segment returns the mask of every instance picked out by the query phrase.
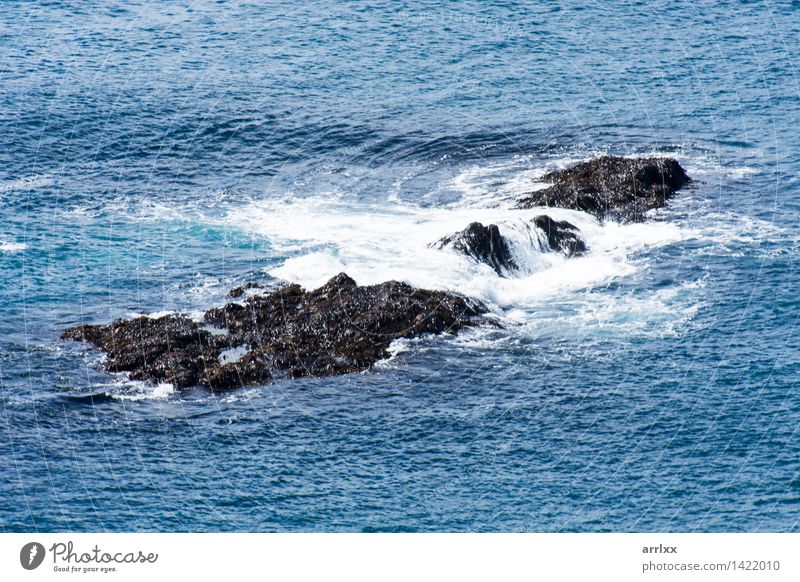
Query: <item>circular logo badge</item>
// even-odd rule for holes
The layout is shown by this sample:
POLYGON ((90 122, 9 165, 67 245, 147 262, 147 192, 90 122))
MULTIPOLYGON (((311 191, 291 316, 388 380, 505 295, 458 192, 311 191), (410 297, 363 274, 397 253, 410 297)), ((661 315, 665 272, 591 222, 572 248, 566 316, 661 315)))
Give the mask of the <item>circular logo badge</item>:
POLYGON ((23 568, 27 570, 33 570, 40 566, 45 557, 45 549, 43 545, 37 542, 30 542, 23 546, 20 552, 20 562, 23 568))

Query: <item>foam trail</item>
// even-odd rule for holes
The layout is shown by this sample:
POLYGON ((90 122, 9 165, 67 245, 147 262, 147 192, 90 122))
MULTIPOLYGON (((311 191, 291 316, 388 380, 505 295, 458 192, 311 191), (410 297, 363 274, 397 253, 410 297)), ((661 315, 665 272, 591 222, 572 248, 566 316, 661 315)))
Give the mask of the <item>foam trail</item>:
POLYGON ((174 386, 169 383, 161 383, 154 386, 141 382, 128 381, 123 383, 125 390, 120 390, 112 392, 110 397, 120 400, 134 401, 153 400, 161 400, 166 399, 175 394, 174 386))
POLYGON ((53 178, 49 175, 34 175, 19 179, 0 182, 0 193, 19 190, 29 190, 51 185, 53 184, 53 178))

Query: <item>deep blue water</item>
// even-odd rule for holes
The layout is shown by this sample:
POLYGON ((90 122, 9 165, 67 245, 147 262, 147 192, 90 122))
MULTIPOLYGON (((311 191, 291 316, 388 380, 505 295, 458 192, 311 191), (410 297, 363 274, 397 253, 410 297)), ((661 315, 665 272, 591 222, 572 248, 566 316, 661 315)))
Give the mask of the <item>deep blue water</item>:
POLYGON ((796 327, 800 313, 800 105, 800 2, 501 2, 398 3, 334 2, 238 3, 191 1, 164 3, 2 2, 0 18, 0 525, 3 531, 163 530, 508 531, 795 531, 800 529, 800 357, 796 327), (398 345, 396 357, 372 371, 343 377, 289 381, 220 395, 140 385, 103 373, 97 352, 57 339, 65 326, 161 311, 199 311, 222 302, 228 289, 251 279, 277 286, 282 278, 314 286, 342 269, 364 284, 395 278, 423 286, 455 290, 485 301, 505 327, 398 345), (518 215, 509 204, 539 172, 602 153, 675 155, 697 181, 645 225, 594 225, 588 217, 570 216, 585 228, 592 252, 580 260, 530 256, 525 279, 502 281, 457 257, 431 251, 425 244, 482 216, 512 230, 518 215), (103 393, 111 397, 89 402, 79 396, 103 393))

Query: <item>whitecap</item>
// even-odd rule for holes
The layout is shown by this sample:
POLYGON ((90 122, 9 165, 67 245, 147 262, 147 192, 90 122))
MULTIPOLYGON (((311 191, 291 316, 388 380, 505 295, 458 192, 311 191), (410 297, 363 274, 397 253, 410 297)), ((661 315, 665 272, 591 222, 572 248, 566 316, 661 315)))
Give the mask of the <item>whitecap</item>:
POLYGON ((0 241, 0 252, 8 254, 12 254, 22 252, 28 248, 26 244, 22 243, 15 242, 9 241, 0 241))
POLYGON ((159 400, 164 400, 175 394, 174 386, 170 383, 160 383, 155 385, 151 385, 143 382, 134 382, 130 381, 124 383, 126 390, 122 391, 114 391, 110 394, 112 398, 128 401, 159 400))

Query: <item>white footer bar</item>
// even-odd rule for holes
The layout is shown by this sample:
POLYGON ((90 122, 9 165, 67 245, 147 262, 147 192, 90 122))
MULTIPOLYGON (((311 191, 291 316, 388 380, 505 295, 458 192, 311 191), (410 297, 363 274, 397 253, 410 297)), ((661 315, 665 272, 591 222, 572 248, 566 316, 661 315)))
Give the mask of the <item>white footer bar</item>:
POLYGON ((193 578, 237 582, 241 580, 360 580, 445 581, 632 580, 800 580, 800 534, 32 534, 0 534, 0 580, 188 580, 193 578))

